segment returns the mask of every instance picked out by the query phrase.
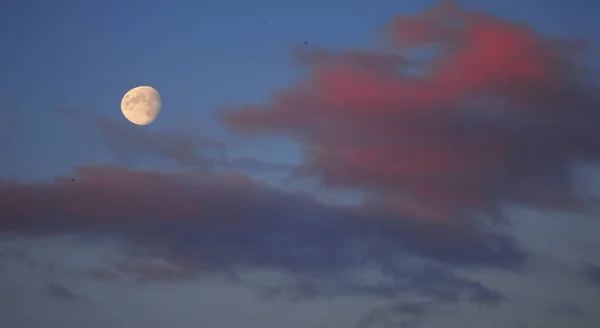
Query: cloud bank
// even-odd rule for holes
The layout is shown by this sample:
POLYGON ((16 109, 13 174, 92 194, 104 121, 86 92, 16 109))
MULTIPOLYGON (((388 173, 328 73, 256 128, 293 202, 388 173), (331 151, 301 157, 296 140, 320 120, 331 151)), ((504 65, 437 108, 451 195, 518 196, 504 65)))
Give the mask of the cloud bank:
POLYGON ((204 271, 244 268, 276 269, 291 273, 322 272, 338 278, 340 274, 372 266, 393 276, 403 269, 404 259, 415 253, 440 263, 474 266, 489 266, 514 269, 523 265, 526 256, 508 237, 492 232, 485 234, 470 225, 432 225, 413 220, 402 220, 368 208, 326 205, 305 194, 286 192, 239 174, 180 173, 130 170, 114 166, 88 166, 77 169, 74 183, 69 177, 58 177, 51 183, 23 184, 4 182, 0 184, 0 204, 5 210, 0 226, 2 230, 17 234, 52 235, 71 233, 83 233, 115 237, 124 236, 129 240, 151 248, 158 254, 192 269, 204 271))

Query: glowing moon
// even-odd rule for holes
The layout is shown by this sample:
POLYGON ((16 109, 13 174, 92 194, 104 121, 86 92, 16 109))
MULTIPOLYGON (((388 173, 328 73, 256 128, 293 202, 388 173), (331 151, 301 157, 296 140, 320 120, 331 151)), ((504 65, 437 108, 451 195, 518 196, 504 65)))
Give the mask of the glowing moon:
POLYGON ((161 109, 161 97, 157 90, 149 86, 139 86, 128 91, 123 97, 121 103, 121 110, 126 119, 137 125, 147 125, 153 122, 157 117, 161 109))

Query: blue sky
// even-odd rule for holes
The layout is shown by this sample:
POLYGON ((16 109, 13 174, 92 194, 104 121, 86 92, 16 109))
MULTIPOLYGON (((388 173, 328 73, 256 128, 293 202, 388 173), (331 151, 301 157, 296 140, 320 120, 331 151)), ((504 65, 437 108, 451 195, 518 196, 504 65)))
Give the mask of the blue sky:
MULTIPOLYGON (((480 140, 487 150, 500 151, 505 135, 495 122, 463 121, 464 133, 448 134, 458 155, 445 157, 445 142, 416 147, 424 152, 404 154, 385 124, 366 116, 353 125, 342 116, 331 119, 321 113, 339 113, 339 107, 323 105, 360 94, 334 93, 341 80, 326 74, 323 53, 329 54, 337 65, 353 58, 356 48, 375 58, 384 51, 375 39, 395 15, 413 16, 435 6, 439 1, 201 1, 93 1, 83 2, 30 0, 0 4, 0 152, 5 155, 0 167, 0 211, 7 213, 0 222, 0 273, 0 292, 11 296, 0 304, 0 326, 37 327, 43 322, 29 316, 36 312, 57 327, 97 326, 250 327, 391 327, 399 320, 420 328, 428 324, 438 327, 525 327, 560 327, 567 321, 575 327, 595 327, 599 321, 600 262, 593 256, 600 248, 597 208, 580 202, 579 192, 571 191, 570 164, 582 158, 591 164, 588 174, 597 178, 599 134, 589 126, 600 122, 598 101, 572 86, 570 77, 553 78, 509 75, 510 88, 489 79, 462 89, 470 63, 456 71, 453 84, 431 83, 431 90, 416 88, 399 102, 397 113, 407 113, 412 94, 441 94, 440 103, 422 108, 452 108, 496 94, 519 109, 551 104, 554 130, 534 126, 515 143, 498 166, 487 166, 489 155, 474 143, 462 144, 461 139, 480 140), (150 84, 160 92, 164 104, 156 122, 144 127, 129 124, 119 110, 120 99, 131 87, 150 84), (205 160, 200 146, 192 164, 182 163, 176 134, 189 141, 204 137, 225 144, 228 160, 252 159, 270 168, 261 173, 244 164, 209 169, 198 164, 205 160), (304 98, 295 83, 305 81, 330 85, 304 98), (350 145, 372 140, 393 150, 375 151, 350 145), (354 199, 349 207, 322 201, 354 199), (247 105, 261 107, 265 115, 246 112, 247 105), (459 94, 462 102, 453 103, 443 92, 459 94), (75 188, 56 177, 77 177, 75 188), (564 98, 553 98, 554 87, 566 90, 564 98), (356 204, 356 193, 367 193, 366 203, 356 204), (487 218, 499 213, 502 220, 492 226, 487 218), (293 59, 300 53, 313 59, 308 63, 293 59), (422 161, 420 155, 433 153, 438 160, 422 161), (477 169, 462 171, 472 157, 477 169), (302 170, 276 169, 282 165, 300 166, 302 170), (476 195, 459 180, 472 181, 476 195), (159 194, 165 205, 150 204, 159 194), (308 172, 310 184, 297 175, 308 172), (289 193, 290 185, 306 194, 289 193), (306 110, 293 99, 307 101, 306 110), (339 164, 346 155, 349 169, 339 164), (519 90, 534 90, 520 98, 519 90)), ((600 5, 592 1, 497 1, 455 1, 463 10, 480 12, 503 19, 502 28, 521 21, 542 37, 587 38, 594 47, 598 45, 596 15, 600 5)), ((398 122, 397 131, 418 129, 408 137, 437 137, 446 133, 429 127, 454 123, 429 115, 405 117, 414 124, 398 122)), ((387 104, 370 99, 360 110, 386 115, 387 104)), ((598 70, 596 58, 588 55, 582 62, 598 70)), ((598 193, 597 180, 586 179, 591 193, 598 193)), ((385 82, 387 75, 370 72, 372 79, 385 82)), ((508 114, 506 119, 527 123, 525 118, 508 114)), ((546 68, 559 67, 558 61, 548 63, 546 68)))

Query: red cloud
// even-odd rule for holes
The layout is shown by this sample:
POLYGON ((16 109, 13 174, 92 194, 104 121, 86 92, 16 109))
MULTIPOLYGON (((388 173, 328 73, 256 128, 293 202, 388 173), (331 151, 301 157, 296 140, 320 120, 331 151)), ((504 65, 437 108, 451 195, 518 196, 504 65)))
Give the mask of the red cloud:
POLYGON ((407 51, 432 44, 438 50, 433 59, 409 60, 399 55, 357 50, 337 52, 322 50, 299 54, 298 58, 309 70, 308 78, 276 94, 268 106, 247 106, 223 112, 223 120, 238 132, 263 133, 284 132, 303 143, 307 152, 307 159, 302 173, 319 175, 327 185, 352 187, 370 190, 387 205, 392 198, 398 207, 451 216, 479 212, 495 213, 502 204, 511 203, 573 210, 586 205, 575 195, 570 168, 575 160, 598 161, 600 153, 600 107, 587 86, 582 85, 575 59, 576 50, 570 42, 543 38, 524 25, 507 22, 485 14, 465 12, 448 2, 416 16, 393 18, 386 31, 391 45, 407 51), (403 69, 414 65, 421 68, 424 74, 417 76, 405 74, 403 69))
MULTIPOLYGON (((11 182, 0 182, 0 207, 3 211, 4 225, 7 220, 14 220, 9 225, 23 226, 23 221, 33 220, 42 226, 49 224, 59 224, 66 219, 85 220, 86 223, 157 219, 166 220, 176 220, 201 219, 213 216, 215 212, 221 214, 228 213, 227 209, 235 205, 223 203, 248 190, 251 195, 258 185, 249 178, 238 174, 225 174, 218 176, 199 173, 176 173, 128 170, 113 166, 85 166, 76 169, 74 182, 70 177, 56 177, 52 183, 28 184, 19 184, 11 182)), ((36 229, 35 223, 31 228, 36 229)))

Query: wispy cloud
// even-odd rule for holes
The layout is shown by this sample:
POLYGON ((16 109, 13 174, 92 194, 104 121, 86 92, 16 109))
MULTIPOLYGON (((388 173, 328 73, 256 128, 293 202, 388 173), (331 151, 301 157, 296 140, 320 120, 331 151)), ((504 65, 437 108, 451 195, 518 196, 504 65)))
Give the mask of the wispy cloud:
POLYGON ((65 286, 61 284, 54 282, 49 282, 46 289, 48 295, 49 295, 54 298, 57 299, 65 301, 70 301, 78 299, 79 297, 78 295, 65 286))
POLYGON ((98 131, 104 144, 113 154, 117 162, 129 164, 143 162, 149 159, 158 159, 165 160, 181 168, 190 169, 198 169, 207 171, 222 170, 240 170, 252 172, 270 172, 277 171, 288 172, 295 168, 293 164, 264 162, 259 159, 235 156, 230 155, 227 150, 227 146, 224 142, 189 131, 158 131, 146 129, 141 129, 137 126, 124 122, 120 122, 96 115, 86 109, 64 108, 59 111, 65 118, 79 122, 84 122, 88 126, 98 131))

